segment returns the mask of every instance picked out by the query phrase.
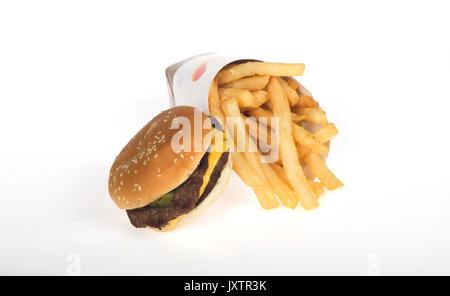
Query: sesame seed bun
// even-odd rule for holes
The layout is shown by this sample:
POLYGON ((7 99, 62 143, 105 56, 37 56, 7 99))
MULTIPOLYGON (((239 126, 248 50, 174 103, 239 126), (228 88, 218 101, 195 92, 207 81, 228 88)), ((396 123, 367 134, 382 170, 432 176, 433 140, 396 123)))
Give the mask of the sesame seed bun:
POLYGON ((205 154, 209 145, 204 138, 213 128, 202 123, 209 120, 208 116, 199 110, 188 106, 179 106, 162 112, 154 118, 131 139, 116 158, 110 170, 109 185, 109 192, 112 199, 120 209, 134 209, 143 207, 158 199, 164 194, 171 191, 187 180, 197 167, 205 154), (176 153, 171 146, 172 138, 183 126, 171 129, 172 122, 181 123, 187 119, 191 122, 190 135, 190 147, 186 147, 187 143, 180 142, 184 145, 183 151, 176 153), (197 121, 201 118, 202 129, 198 128, 201 133, 201 137, 194 137, 195 130, 194 117, 197 121))

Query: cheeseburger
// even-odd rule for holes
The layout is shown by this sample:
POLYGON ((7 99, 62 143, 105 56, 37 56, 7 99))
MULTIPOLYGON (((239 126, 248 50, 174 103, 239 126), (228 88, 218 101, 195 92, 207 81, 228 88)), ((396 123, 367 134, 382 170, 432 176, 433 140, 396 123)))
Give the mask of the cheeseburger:
POLYGON ((229 178, 231 171, 231 158, 219 123, 215 123, 202 112, 197 109, 186 106, 180 106, 162 112, 153 119, 136 134, 117 156, 110 170, 109 183, 109 192, 112 199, 119 208, 125 209, 132 225, 138 228, 150 228, 162 231, 169 231, 179 226, 211 205, 222 192, 229 178))

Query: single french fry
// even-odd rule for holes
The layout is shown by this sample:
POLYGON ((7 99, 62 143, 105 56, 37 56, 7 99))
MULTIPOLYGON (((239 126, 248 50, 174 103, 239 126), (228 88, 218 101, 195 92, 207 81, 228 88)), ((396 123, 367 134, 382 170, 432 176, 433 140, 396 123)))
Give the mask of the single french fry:
POLYGON ((290 106, 294 106, 298 103, 300 99, 299 95, 296 91, 295 89, 291 88, 287 82, 283 79, 279 79, 280 84, 289 100, 289 104, 290 106))
POLYGON ((326 115, 327 114, 323 111, 318 109, 312 108, 304 108, 297 106, 296 106, 292 108, 293 112, 297 113, 297 114, 306 116, 305 121, 318 124, 322 124, 323 125, 328 123, 326 115))
POLYGON ((296 142, 299 144, 308 148, 313 152, 321 154, 327 153, 330 150, 325 145, 318 142, 314 137, 312 137, 314 136, 301 126, 295 123, 293 123, 293 136, 296 142))
POLYGON ((209 110, 211 115, 215 117, 220 121, 222 126, 225 131, 224 123, 225 125, 225 116, 222 111, 221 109, 221 105, 220 98, 218 90, 217 81, 214 79, 211 85, 209 93, 208 102, 209 110))
POLYGON ((301 76, 304 71, 305 65, 301 63, 297 64, 274 63, 256 62, 248 62, 246 63, 238 64, 227 67, 223 69, 218 73, 216 77, 219 85, 223 85, 242 78, 247 76, 260 75, 283 76, 301 76))
POLYGON ((261 107, 257 107, 259 108, 252 109, 248 111, 248 114, 253 117, 257 118, 262 117, 268 118, 273 117, 273 113, 261 107))
POLYGON ((299 195, 302 206, 306 209, 311 209, 317 207, 319 204, 315 195, 311 188, 308 186, 304 172, 299 162, 298 156, 293 137, 293 124, 288 100, 278 80, 281 78, 271 77, 268 85, 268 89, 272 103, 274 116, 280 117, 280 130, 279 135, 280 153, 284 169, 290 185, 299 195))
POLYGON ((222 101, 226 99, 235 98, 237 101, 240 108, 244 110, 252 108, 255 108, 259 106, 257 101, 250 91, 241 89, 225 88, 219 88, 219 93, 221 101, 222 101))
POLYGON ((256 103, 257 107, 256 108, 260 106, 267 102, 269 99, 269 95, 267 91, 261 90, 257 90, 255 91, 251 91, 252 95, 255 97, 256 101, 256 103))
POLYGON ((324 185, 327 189, 332 190, 336 189, 343 186, 343 184, 334 174, 327 166, 324 161, 320 155, 314 153, 310 153, 304 157, 306 163, 312 172, 324 185))
POLYGON ((278 207, 279 204, 277 199, 275 197, 270 186, 262 186, 260 187, 254 187, 252 188, 261 206, 265 209, 272 209, 278 207))
POLYGON ((254 76, 242 78, 233 82, 222 85, 220 87, 227 88, 243 89, 251 91, 257 90, 261 90, 265 88, 268 82, 270 77, 266 75, 267 76, 254 76))
POLYGON ((326 143, 328 142, 338 134, 338 131, 336 127, 333 123, 327 123, 327 124, 319 128, 313 135, 316 140, 320 143, 326 143))
POLYGON ((312 97, 300 95, 300 98, 298 104, 297 102, 297 106, 305 108, 318 108, 318 104, 312 97))

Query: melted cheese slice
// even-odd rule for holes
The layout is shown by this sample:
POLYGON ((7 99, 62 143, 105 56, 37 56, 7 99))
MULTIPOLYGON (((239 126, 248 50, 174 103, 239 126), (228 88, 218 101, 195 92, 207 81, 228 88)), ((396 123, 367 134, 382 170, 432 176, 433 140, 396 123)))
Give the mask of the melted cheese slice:
MULTIPOLYGON (((226 145, 224 133, 217 130, 213 130, 212 139, 209 153, 208 158, 208 167, 203 177, 203 182, 200 188, 199 193, 199 197, 202 195, 206 187, 210 180, 213 171, 215 167, 218 163, 222 155, 226 150, 226 145), (222 135, 219 135, 217 138, 220 141, 216 141, 216 133, 222 133, 222 135)), ((177 223, 181 217, 185 216, 187 214, 184 214, 168 222, 168 226, 171 226, 177 223)))
POLYGON ((200 188, 199 193, 199 197, 202 195, 210 179, 212 173, 219 160, 222 155, 226 150, 226 145, 225 140, 224 133, 214 129, 212 136, 213 136, 211 143, 208 159, 208 167, 203 177, 203 182, 200 188))

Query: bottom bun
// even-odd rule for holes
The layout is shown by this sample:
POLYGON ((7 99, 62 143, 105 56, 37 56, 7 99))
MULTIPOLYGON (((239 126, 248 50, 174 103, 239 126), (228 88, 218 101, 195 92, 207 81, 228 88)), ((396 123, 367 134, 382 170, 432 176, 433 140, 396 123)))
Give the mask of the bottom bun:
POLYGON ((148 226, 146 227, 154 230, 162 232, 166 232, 171 231, 183 225, 190 220, 196 216, 199 215, 216 201, 221 193, 223 192, 229 180, 231 174, 232 168, 232 160, 231 153, 229 153, 228 160, 224 167, 218 180, 216 184, 212 190, 204 199, 200 204, 187 214, 184 214, 170 221, 168 225, 165 226, 160 229, 148 226))

